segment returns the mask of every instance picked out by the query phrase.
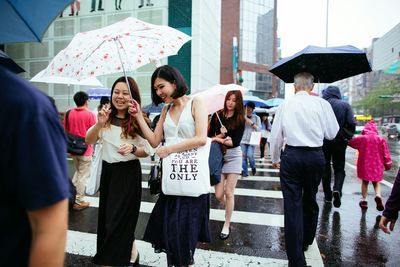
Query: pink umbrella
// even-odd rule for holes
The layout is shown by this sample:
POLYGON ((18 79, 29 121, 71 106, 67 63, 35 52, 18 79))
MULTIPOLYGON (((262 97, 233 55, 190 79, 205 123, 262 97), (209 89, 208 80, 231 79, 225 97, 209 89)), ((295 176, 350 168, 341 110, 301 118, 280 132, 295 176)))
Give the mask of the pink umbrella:
POLYGON ((242 86, 235 84, 231 84, 223 85, 219 84, 211 87, 207 89, 195 91, 192 95, 194 97, 198 97, 202 98, 205 102, 207 106, 207 108, 208 114, 212 114, 221 109, 224 107, 224 103, 225 97, 228 91, 236 90, 240 90, 243 96, 248 90, 248 89, 242 86))

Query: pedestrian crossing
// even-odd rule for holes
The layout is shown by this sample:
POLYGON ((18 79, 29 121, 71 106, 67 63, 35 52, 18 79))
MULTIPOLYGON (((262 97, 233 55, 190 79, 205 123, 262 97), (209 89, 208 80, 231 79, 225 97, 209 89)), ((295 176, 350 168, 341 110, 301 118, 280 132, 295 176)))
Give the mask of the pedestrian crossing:
MULTIPOLYGON (((256 152, 256 163, 257 171, 256 175, 243 178, 239 177, 235 193, 235 210, 232 217, 231 234, 227 240, 223 241, 218 238, 224 222, 224 211, 212 192, 211 196, 210 227, 213 239, 211 243, 199 244, 195 254, 195 266, 287 266, 287 261, 284 242, 284 230, 283 199, 279 181, 279 171, 272 168, 270 158, 265 158, 261 161, 256 152)), ((98 204, 99 198, 95 196, 88 196, 87 201, 91 202, 91 207, 83 211, 70 213, 66 252, 66 266, 94 266, 89 262, 96 251, 96 233, 98 204)), ((136 241, 140 254, 140 266, 167 266, 165 253, 156 254, 150 244, 141 240, 149 217, 157 198, 149 193, 147 186, 147 180, 151 165, 149 159, 141 159, 143 178, 142 186, 143 190, 141 208, 136 233, 136 241)), ((308 266, 323 266, 323 262, 315 240, 305 254, 308 266)))

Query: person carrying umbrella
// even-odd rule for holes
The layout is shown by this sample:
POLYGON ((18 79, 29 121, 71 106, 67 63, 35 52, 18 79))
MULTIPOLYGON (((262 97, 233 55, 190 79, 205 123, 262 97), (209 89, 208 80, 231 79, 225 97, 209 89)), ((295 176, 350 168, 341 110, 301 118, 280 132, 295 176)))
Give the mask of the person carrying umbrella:
POLYGON ((334 113, 330 104, 324 99, 310 95, 314 85, 314 76, 308 73, 302 72, 295 75, 294 80, 295 96, 282 103, 276 114, 271 133, 270 142, 271 157, 274 168, 280 168, 280 179, 284 202, 284 223, 286 251, 290 266, 306 266, 304 252, 313 241, 315 236, 317 226, 319 209, 316 199, 316 195, 324 170, 325 159, 322 149, 324 139, 332 140, 337 134, 339 127, 334 113))

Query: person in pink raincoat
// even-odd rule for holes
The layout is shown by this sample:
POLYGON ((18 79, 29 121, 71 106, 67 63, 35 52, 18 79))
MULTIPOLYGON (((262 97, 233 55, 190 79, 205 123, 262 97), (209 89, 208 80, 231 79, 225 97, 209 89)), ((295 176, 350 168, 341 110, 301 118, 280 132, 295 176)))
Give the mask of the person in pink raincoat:
POLYGON ((383 171, 391 168, 392 163, 387 141, 378 134, 378 130, 374 121, 370 121, 365 126, 361 135, 353 138, 349 141, 348 145, 359 151, 359 154, 357 164, 357 175, 362 181, 361 191, 362 197, 359 204, 362 209, 368 209, 368 204, 366 199, 369 182, 372 182, 375 192, 375 197, 376 207, 378 211, 383 211, 384 208, 381 196, 380 181, 383 181, 383 171))

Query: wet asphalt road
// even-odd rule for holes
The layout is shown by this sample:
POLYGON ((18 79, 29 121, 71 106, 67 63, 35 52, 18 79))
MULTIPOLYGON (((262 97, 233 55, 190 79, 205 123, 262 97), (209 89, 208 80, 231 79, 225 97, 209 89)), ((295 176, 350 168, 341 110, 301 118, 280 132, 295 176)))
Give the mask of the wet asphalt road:
MULTIPOLYGON (((279 174, 270 169, 270 160, 262 163, 258 162, 256 176, 238 180, 234 217, 238 215, 232 224, 232 233, 228 240, 222 241, 217 238, 223 224, 223 210, 211 193, 211 217, 210 224, 213 240, 210 244, 199 244, 196 254, 196 266, 287 266, 284 239, 283 216, 283 201, 280 194, 279 174)), ((396 225, 395 231, 390 235, 385 234, 376 226, 381 214, 375 209, 372 184, 369 188, 369 208, 364 212, 358 207, 361 183, 356 177, 355 165, 357 153, 351 148, 347 149, 346 169, 346 178, 343 190, 342 207, 336 208, 323 202, 322 184, 317 197, 320 208, 319 223, 316 238, 312 251, 306 254, 308 264, 318 266, 400 266, 400 226, 396 225)), ((89 262, 95 251, 95 238, 97 219, 97 208, 95 203, 99 200, 95 196, 88 199, 95 205, 83 211, 70 213, 66 262, 65 266, 95 266, 89 262)), ((143 184, 142 206, 136 232, 136 236, 141 257, 141 266, 165 266, 165 254, 154 254, 148 244, 141 241, 152 206, 156 199, 143 184)), ((389 145, 394 163, 391 171, 385 173, 385 180, 392 182, 398 171, 400 142, 390 142, 389 145)), ((382 196, 385 202, 388 197, 391 189, 386 185, 382 185, 382 196)), ((143 160, 142 170, 148 170, 147 160, 143 160)), ((148 175, 143 174, 143 181, 147 181, 148 175)))

